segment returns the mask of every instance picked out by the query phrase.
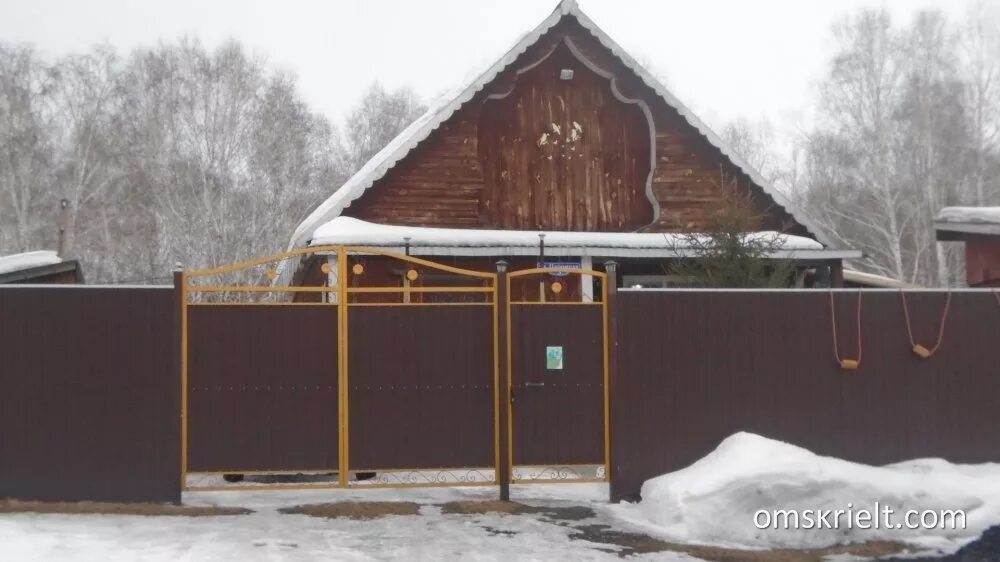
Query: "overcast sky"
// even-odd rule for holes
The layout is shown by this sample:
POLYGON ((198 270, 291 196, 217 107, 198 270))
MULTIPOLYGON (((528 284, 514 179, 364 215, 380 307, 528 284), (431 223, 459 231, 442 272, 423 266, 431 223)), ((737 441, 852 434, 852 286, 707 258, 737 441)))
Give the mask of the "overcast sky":
MULTIPOLYGON (((0 41, 33 43, 50 56, 82 50, 97 42, 109 42, 123 50, 186 34, 201 38, 209 47, 233 36, 275 64, 297 74, 302 91, 315 108, 338 121, 375 78, 390 86, 409 84, 422 96, 431 98, 499 57, 520 35, 537 25, 556 6, 556 0, 283 0, 156 0, 0 0, 0 41)), ((908 21, 920 8, 937 7, 955 18, 964 18, 965 0, 579 0, 592 19, 641 62, 664 80, 677 96, 715 127, 738 116, 772 119, 784 135, 801 124, 831 52, 830 23, 861 7, 887 7, 899 21, 908 21)), ((986 0, 992 9, 1000 6, 1000 0, 986 0)))

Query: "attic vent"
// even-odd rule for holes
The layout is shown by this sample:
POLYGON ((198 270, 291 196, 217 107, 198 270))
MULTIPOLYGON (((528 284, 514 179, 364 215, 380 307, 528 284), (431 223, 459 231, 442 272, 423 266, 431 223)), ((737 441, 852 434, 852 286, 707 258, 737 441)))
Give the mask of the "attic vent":
POLYGON ((560 74, 560 80, 572 80, 574 76, 574 69, 561 69, 560 74))

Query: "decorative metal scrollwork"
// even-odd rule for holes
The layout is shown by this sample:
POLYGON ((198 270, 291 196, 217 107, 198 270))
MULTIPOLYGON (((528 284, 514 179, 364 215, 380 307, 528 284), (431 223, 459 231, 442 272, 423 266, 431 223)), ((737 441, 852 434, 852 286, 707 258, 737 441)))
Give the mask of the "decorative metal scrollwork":
POLYGON ((606 472, 604 465, 562 465, 558 466, 515 466, 512 472, 513 481, 567 481, 580 480, 585 481, 600 480, 605 478, 606 472))

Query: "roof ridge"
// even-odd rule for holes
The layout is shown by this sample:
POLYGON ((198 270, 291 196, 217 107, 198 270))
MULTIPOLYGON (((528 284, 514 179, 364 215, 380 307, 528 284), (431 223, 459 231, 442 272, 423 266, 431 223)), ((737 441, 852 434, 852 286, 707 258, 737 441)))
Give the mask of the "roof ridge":
POLYGON ((579 5, 576 0, 561 0, 559 4, 556 9, 565 15, 575 11, 580 11, 579 5))

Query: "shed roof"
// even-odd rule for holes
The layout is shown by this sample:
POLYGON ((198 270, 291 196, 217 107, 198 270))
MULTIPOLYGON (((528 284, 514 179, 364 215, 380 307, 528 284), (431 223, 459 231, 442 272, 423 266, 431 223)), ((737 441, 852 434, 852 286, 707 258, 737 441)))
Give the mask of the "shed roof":
POLYGON ((935 228, 938 233, 938 239, 942 240, 961 239, 961 234, 969 234, 975 236, 1000 236, 1000 207, 965 207, 955 206, 943 208, 934 219, 935 228), (956 236, 942 233, 961 233, 956 236))
POLYGON ((41 250, 9 255, 0 257, 0 284, 10 284, 38 282, 44 278, 68 272, 75 272, 76 282, 82 282, 82 273, 76 260, 62 260, 55 251, 41 250))
POLYGON ((62 262, 62 260, 55 251, 44 250, 40 250, 2 256, 0 256, 0 274, 8 273, 41 266, 56 264, 62 262))
POLYGON ((292 235, 289 249, 306 245, 317 228, 337 216, 382 177, 450 117, 564 18, 573 17, 628 68, 672 107, 711 144, 715 147, 812 235, 827 247, 833 246, 807 216, 796 210, 784 195, 764 180, 756 169, 750 165, 665 87, 601 29, 582 11, 575 0, 562 0, 552 13, 536 27, 520 39, 503 56, 470 82, 448 92, 432 103, 428 110, 375 155, 341 187, 301 222, 292 235))

